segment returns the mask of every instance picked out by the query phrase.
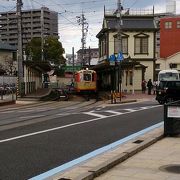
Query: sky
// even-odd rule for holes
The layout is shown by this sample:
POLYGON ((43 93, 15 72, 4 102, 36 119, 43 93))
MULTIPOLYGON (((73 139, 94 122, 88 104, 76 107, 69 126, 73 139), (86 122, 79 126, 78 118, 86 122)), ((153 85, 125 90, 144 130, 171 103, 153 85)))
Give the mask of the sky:
MULTIPOLYGON (((81 42, 82 34, 82 26, 78 24, 77 20, 77 16, 81 16, 83 12, 88 24, 88 29, 86 41, 86 48, 98 48, 98 40, 96 36, 101 29, 103 20, 104 10, 104 5, 107 10, 115 10, 117 7, 117 0, 22 0, 23 4, 22 10, 29 9, 34 9, 39 8, 43 6, 48 7, 50 10, 58 12, 58 31, 60 39, 59 40, 62 44, 66 54, 72 53, 73 46, 75 54, 82 46, 81 42)), ((128 9, 128 8, 137 10, 142 9, 152 9, 154 5, 155 13, 166 12, 166 4, 167 0, 122 0, 122 5, 124 9, 128 9)), ((0 0, 1 5, 0 6, 0 12, 15 11, 16 9, 16 0, 0 0)), ((180 15, 180 0, 176 0, 176 13, 180 15)))

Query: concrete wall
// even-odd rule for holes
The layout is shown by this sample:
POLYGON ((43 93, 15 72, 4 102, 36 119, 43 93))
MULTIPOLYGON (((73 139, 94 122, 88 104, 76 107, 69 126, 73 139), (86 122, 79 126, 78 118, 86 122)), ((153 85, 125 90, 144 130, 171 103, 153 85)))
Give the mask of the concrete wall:
POLYGON ((127 70, 123 71, 122 82, 122 90, 126 92, 133 92, 135 90, 141 90, 142 74, 142 70, 140 69, 136 69, 132 70, 127 70), (130 84, 130 80, 132 77, 132 82, 134 83, 130 84))
POLYGON ((163 70, 170 69, 170 64, 177 64, 177 70, 179 70, 180 72, 180 52, 179 52, 175 54, 166 58, 159 58, 156 62, 156 64, 160 64, 160 70, 163 70))
MULTIPOLYGON (((140 32, 124 32, 129 36, 128 39, 128 55, 124 55, 124 59, 125 58, 130 55, 131 58, 134 59, 135 59, 142 64, 142 65, 147 66, 145 74, 145 79, 147 80, 152 79, 153 81, 153 71, 154 73, 153 60, 152 60, 154 57, 154 36, 153 32, 144 32, 145 34, 149 36, 148 41, 148 54, 134 54, 134 36, 138 34, 140 32)), ((118 34, 115 32, 109 34, 109 55, 114 54, 114 35, 118 34)), ((135 75, 135 80, 136 78, 136 73, 135 75)))
MULTIPOLYGON (((140 32, 125 32, 125 34, 129 35, 128 40, 128 52, 131 57, 131 58, 136 59, 142 59, 153 58, 154 56, 154 34, 151 32, 143 32, 147 35, 149 35, 148 46, 149 47, 148 52, 150 54, 146 55, 135 55, 134 52, 134 35, 136 35, 140 32)), ((114 54, 114 35, 118 34, 116 32, 114 33, 110 33, 109 36, 109 55, 114 54)), ((126 59, 126 56, 125 57, 126 59)))

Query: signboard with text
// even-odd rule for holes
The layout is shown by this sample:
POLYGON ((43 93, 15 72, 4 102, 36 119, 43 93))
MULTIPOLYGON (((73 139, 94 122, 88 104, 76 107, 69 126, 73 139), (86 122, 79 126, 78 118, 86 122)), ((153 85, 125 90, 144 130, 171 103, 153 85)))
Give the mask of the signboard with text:
POLYGON ((180 118, 180 107, 176 106, 168 106, 167 117, 172 118, 170 117, 175 118, 180 118))

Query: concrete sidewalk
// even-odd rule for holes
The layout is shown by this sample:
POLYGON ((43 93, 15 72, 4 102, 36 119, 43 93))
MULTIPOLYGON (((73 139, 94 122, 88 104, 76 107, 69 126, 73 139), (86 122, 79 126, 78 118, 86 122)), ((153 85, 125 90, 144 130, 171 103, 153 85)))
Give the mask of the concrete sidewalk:
POLYGON ((173 138, 171 137, 167 137, 160 140, 154 144, 140 152, 123 162, 113 168, 105 173, 94 179, 99 180, 121 180, 119 179, 126 180, 179 180, 180 178, 180 137, 173 138))

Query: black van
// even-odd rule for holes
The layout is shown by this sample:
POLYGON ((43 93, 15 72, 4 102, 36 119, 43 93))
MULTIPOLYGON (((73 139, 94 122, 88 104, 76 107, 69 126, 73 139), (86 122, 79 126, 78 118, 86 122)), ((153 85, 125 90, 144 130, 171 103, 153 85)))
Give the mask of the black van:
POLYGON ((174 80, 170 81, 160 81, 158 88, 157 86, 156 95, 156 100, 161 104, 167 103, 173 101, 180 100, 180 81, 178 80, 174 80))

